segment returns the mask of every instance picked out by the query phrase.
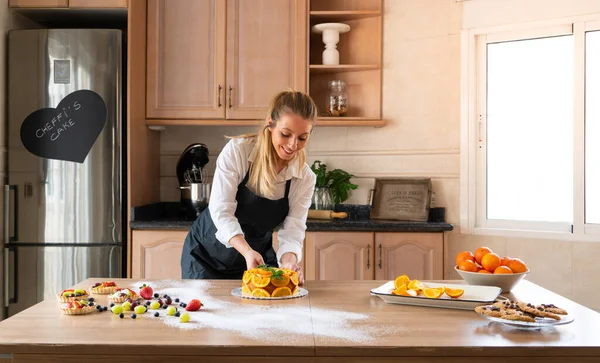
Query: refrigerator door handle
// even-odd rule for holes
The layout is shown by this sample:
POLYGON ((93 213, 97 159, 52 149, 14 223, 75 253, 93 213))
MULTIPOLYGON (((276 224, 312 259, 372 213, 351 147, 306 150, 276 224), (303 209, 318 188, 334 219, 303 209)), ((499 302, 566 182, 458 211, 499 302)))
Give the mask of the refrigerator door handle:
POLYGON ((5 279, 4 287, 5 291, 4 307, 8 308, 10 304, 14 304, 18 302, 18 286, 17 282, 18 260, 18 248, 11 246, 5 246, 5 259, 4 263, 5 269, 4 273, 5 279), (9 255, 12 250, 14 256, 13 258, 14 262, 13 267, 13 280, 14 294, 12 298, 10 295, 10 287, 11 287, 9 262, 10 260, 9 255))
POLYGON ((18 240, 18 185, 5 185, 4 192, 4 220, 5 244, 18 240), (14 225, 14 236, 10 235, 10 196, 10 190, 14 190, 15 197, 14 204, 14 219, 13 217, 14 225))

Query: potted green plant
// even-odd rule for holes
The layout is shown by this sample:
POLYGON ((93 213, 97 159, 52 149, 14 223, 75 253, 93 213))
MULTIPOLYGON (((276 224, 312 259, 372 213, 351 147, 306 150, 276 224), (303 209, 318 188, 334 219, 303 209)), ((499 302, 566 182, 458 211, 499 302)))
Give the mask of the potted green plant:
POLYGON ((352 175, 341 169, 334 169, 327 172, 327 166, 319 160, 316 160, 311 166, 312 171, 316 174, 316 182, 311 209, 333 209, 334 205, 342 203, 349 198, 348 194, 350 190, 355 190, 358 186, 350 182, 352 175))

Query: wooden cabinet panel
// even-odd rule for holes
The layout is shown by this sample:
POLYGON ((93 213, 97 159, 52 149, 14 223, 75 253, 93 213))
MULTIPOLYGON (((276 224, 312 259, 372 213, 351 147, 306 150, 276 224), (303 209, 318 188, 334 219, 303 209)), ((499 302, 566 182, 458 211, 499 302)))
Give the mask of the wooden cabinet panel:
MULTIPOLYGON (((303 254, 302 259, 299 264, 299 265, 304 272, 305 270, 306 250, 306 246, 304 243, 303 248, 303 254)), ((277 232, 274 232, 273 235, 273 247, 276 253, 278 251, 279 243, 277 235, 277 232)))
POLYGON ((66 8, 70 5, 68 0, 9 0, 8 5, 9 7, 32 8, 66 8))
POLYGON ((132 274, 131 278, 148 279, 181 279, 181 271, 180 262, 183 245, 188 232, 186 231, 178 231, 148 230, 140 231, 136 230, 132 232, 132 274))
POLYGON ((382 280, 393 280, 398 276, 404 274, 408 275, 411 279, 428 280, 443 279, 443 233, 375 233, 375 254, 376 266, 375 279, 382 280))
POLYGON ((271 98, 277 93, 288 88, 305 90, 306 76, 306 40, 307 26, 305 17, 306 7, 306 0, 255 0, 251 1, 235 0, 227 0, 227 119, 261 119, 265 117, 271 98))
POLYGON ((216 119, 225 118, 225 0, 179 0, 175 1, 159 0, 148 0, 147 51, 147 118, 209 118, 216 119))
POLYGON ((128 8, 128 0, 69 0, 69 7, 72 8, 128 8))
POLYGON ((374 276, 374 251, 372 247, 373 241, 373 232, 310 232, 306 234, 306 280, 371 280, 374 276))

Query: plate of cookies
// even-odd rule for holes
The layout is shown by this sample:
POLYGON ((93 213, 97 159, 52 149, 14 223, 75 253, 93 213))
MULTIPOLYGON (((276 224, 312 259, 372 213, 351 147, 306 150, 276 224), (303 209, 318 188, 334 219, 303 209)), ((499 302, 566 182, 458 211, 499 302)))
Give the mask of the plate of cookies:
POLYGON ((530 303, 506 300, 491 304, 479 306, 473 310, 479 314, 489 320, 500 323, 505 325, 522 329, 538 329, 543 327, 568 324, 574 321, 574 317, 569 315, 565 309, 556 306, 552 304, 543 304, 535 305, 530 303))

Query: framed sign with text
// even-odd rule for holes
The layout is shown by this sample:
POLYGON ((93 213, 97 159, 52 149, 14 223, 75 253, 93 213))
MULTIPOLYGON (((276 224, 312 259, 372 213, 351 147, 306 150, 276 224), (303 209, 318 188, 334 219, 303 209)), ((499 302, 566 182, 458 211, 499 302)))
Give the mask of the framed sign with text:
POLYGON ((396 178, 394 179, 376 179, 371 212, 371 219, 392 220, 419 221, 427 221, 429 213, 432 189, 431 178, 396 178))

